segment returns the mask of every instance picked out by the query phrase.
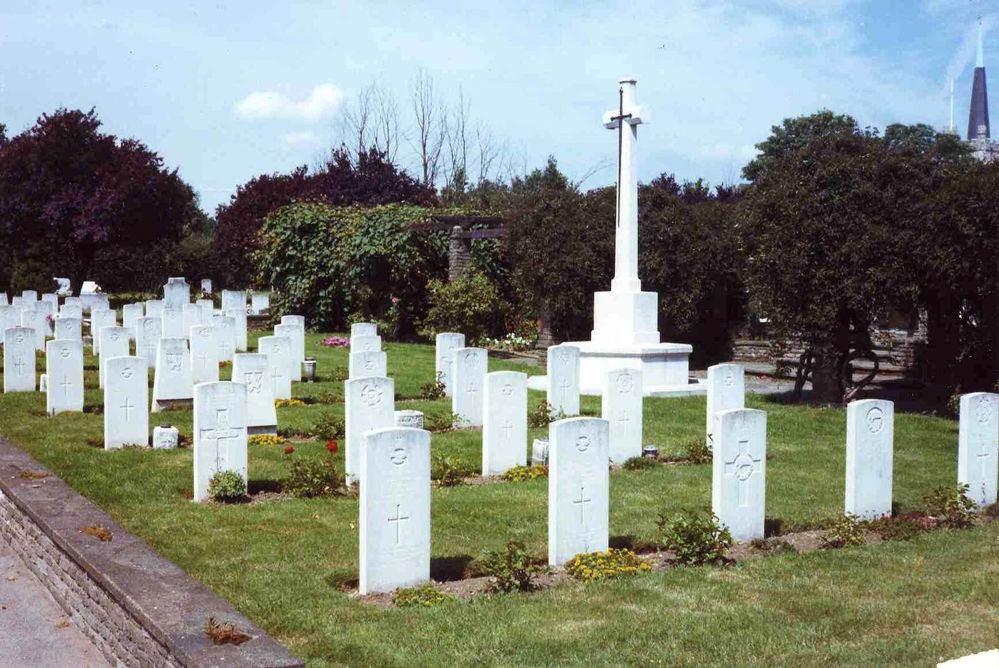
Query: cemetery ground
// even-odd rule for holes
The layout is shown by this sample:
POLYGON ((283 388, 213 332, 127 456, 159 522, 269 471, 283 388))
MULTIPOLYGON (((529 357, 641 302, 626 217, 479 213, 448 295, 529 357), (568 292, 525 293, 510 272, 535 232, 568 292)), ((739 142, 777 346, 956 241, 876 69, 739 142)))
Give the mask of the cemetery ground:
MULTIPOLYGON (((255 502, 235 505, 191 503, 191 450, 102 449, 101 391, 86 390, 87 413, 45 417, 45 398, 40 392, 0 396, 0 431, 116 518, 121 524, 218 593, 311 665, 473 664, 812 665, 922 665, 999 645, 999 521, 963 531, 939 530, 896 541, 803 554, 783 553, 721 567, 682 567, 589 584, 569 582, 536 592, 475 597, 424 608, 394 608, 356 600, 341 584, 356 577, 358 505, 355 497, 300 499, 273 494, 289 467, 288 457, 328 457, 324 440, 292 439, 293 455, 285 455, 284 445, 249 445, 249 479, 255 502)), ((768 411, 767 517, 784 532, 820 527, 843 513, 845 410, 782 404, 758 395, 748 395, 747 406, 768 411)), ((438 488, 432 490, 432 574, 436 580, 457 577, 470 560, 517 539, 540 558, 546 553, 547 479, 438 488)), ((650 546, 656 542, 658 513, 710 508, 711 464, 663 465, 646 470, 614 470, 610 476, 612 545, 650 546)), ((895 417, 895 497, 900 513, 919 508, 926 492, 956 480, 957 421, 903 412, 895 417)), ((324 414, 342 420, 342 382, 330 379, 334 369, 347 366, 347 351, 319 345, 325 335, 309 334, 306 354, 317 358, 319 382, 295 384, 294 396, 331 402, 278 408, 279 428, 307 433, 324 414)), ((681 454, 684 445, 704 438, 704 398, 646 399, 644 439, 668 454, 681 454)), ((389 374, 396 382, 396 409, 422 409, 429 417, 450 413, 450 402, 419 400, 420 388, 434 376, 434 349, 428 345, 385 343, 389 374)), ((479 469, 480 430, 433 433, 432 448, 479 469)), ((151 425, 169 421, 190 438, 191 410, 175 410, 152 415, 151 425)), ((490 359, 489 370, 543 371, 510 361, 490 359)), ((96 388, 96 358, 85 358, 87 387, 96 388)), ((599 414, 599 397, 583 397, 583 414, 599 414)), ((544 396, 532 391, 529 401, 532 410, 544 396)), ((343 471, 342 438, 336 464, 343 471)), ((530 440, 548 430, 531 429, 530 440)), ((251 331, 251 351, 259 334, 251 331)))

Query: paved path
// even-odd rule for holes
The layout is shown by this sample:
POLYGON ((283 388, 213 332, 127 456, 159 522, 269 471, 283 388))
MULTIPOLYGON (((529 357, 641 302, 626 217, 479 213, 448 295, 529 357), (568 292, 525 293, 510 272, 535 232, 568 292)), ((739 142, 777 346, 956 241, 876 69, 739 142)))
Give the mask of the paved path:
POLYGON ((0 540, 0 666, 7 668, 29 667, 34 668, 104 668, 110 666, 103 656, 67 618, 60 607, 41 583, 6 543, 0 540))

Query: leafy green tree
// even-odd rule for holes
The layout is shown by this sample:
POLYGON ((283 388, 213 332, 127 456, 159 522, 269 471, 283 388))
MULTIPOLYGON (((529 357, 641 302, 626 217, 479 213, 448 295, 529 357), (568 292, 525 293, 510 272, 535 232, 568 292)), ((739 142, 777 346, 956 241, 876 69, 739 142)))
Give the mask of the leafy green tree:
POLYGON ((854 133, 858 132, 856 120, 847 115, 838 115, 826 109, 811 115, 785 119, 781 125, 772 127, 770 136, 755 147, 761 152, 743 168, 743 177, 752 182, 757 180, 771 169, 780 158, 788 156, 805 147, 811 140, 823 137, 854 133))

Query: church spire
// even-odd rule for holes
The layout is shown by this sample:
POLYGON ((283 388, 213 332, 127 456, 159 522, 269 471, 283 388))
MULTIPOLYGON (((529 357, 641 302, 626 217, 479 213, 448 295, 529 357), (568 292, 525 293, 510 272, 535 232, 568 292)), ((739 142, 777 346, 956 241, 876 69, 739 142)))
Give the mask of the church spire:
POLYGON ((979 20, 978 47, 976 65, 974 72, 973 86, 971 102, 969 113, 968 140, 990 139, 990 129, 988 109, 988 101, 986 75, 984 61, 981 20, 979 20))

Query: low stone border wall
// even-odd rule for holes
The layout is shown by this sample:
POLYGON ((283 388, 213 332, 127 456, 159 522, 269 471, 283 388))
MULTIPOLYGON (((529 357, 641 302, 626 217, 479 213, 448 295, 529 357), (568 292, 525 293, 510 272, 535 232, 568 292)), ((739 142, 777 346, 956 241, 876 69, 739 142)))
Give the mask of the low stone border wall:
POLYGON ((48 588, 70 618, 113 664, 132 666, 223 666, 298 667, 304 664, 219 597, 121 527, 114 520, 11 443, 0 436, 0 539, 8 543, 48 588), (221 623, 228 622, 251 638, 239 645, 215 645, 203 632, 210 617, 221 623), (110 530, 112 540, 104 541, 79 530, 92 525, 110 530))

